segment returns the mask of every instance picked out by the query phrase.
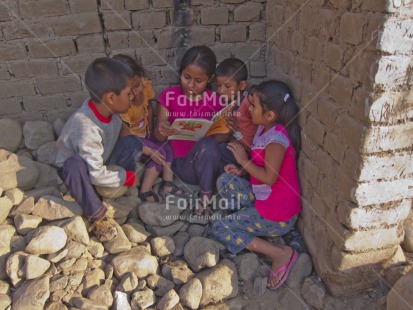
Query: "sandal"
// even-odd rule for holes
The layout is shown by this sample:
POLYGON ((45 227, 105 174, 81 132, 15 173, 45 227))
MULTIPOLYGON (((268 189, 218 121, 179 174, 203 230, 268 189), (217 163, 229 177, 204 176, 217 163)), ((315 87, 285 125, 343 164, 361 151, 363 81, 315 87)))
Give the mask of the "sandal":
POLYGON ((171 195, 175 196, 179 198, 189 199, 191 196, 191 194, 185 192, 174 184, 172 181, 162 181, 161 185, 159 189, 159 195, 163 197, 164 198, 166 198, 166 196, 171 195), (172 187, 171 191, 169 192, 165 191, 165 187, 172 187), (177 193, 178 191, 182 191, 182 193, 177 193))
POLYGON ((211 209, 210 205, 209 205, 202 207, 198 207, 197 209, 197 206, 200 206, 196 203, 195 202, 194 211, 194 215, 199 216, 204 216, 208 217, 212 215, 213 214, 213 210, 211 209))
POLYGON ((142 202, 144 202, 148 201, 147 197, 153 197, 155 202, 159 203, 160 201, 160 199, 158 195, 153 191, 146 191, 148 192, 139 193, 138 197, 140 198, 142 202))
POLYGON ((272 286, 267 285, 267 286, 270 290, 274 290, 281 286, 287 279, 292 268, 298 259, 299 256, 297 251, 293 249, 292 254, 288 263, 280 268, 270 273, 270 279, 274 278, 275 276, 284 271, 284 272, 283 276, 279 279, 279 281, 276 285, 272 286))

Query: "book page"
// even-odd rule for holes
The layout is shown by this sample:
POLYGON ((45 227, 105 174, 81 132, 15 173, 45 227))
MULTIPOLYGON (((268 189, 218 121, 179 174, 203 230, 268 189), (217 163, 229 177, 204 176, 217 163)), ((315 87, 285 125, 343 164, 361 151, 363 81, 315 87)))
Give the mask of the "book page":
POLYGON ((177 134, 168 137, 168 140, 186 140, 197 141, 203 137, 204 137, 206 133, 212 124, 212 122, 208 120, 202 119, 194 119, 188 118, 190 119, 176 119, 170 127, 175 128, 179 131, 177 134))
POLYGON ((213 122, 215 122, 218 118, 227 116, 231 115, 231 113, 235 106, 237 102, 235 101, 234 101, 230 104, 229 104, 221 110, 216 113, 211 120, 213 122))

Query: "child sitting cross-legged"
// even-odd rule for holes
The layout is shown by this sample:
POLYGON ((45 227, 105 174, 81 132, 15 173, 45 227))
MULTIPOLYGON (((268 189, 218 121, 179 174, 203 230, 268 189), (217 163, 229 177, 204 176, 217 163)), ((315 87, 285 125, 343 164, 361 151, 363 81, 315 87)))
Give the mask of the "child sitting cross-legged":
POLYGON ((142 201, 159 202, 168 195, 173 195, 188 199, 188 194, 176 186, 173 182, 173 172, 171 169, 171 164, 173 160, 173 151, 168 141, 162 142, 157 141, 152 132, 153 128, 153 112, 152 107, 149 101, 154 98, 154 92, 151 81, 145 77, 145 72, 142 66, 137 63, 134 59, 126 55, 119 54, 112 57, 130 68, 134 74, 132 81, 132 90, 134 97, 132 105, 126 113, 120 115, 123 121, 123 126, 120 133, 120 137, 131 135, 138 136, 143 143, 143 148, 141 162, 147 163, 140 190, 139 197, 142 201), (162 171, 162 181, 158 196, 152 189, 157 178, 162 171))
POLYGON ((217 187, 222 197, 227 199, 229 207, 234 209, 241 207, 241 209, 214 224, 213 232, 217 239, 230 251, 235 254, 245 248, 269 256, 272 261, 272 268, 268 285, 269 289, 275 289, 282 285, 286 280, 292 267, 298 259, 298 253, 292 248, 288 246, 275 246, 258 236, 278 236, 286 234, 293 227, 301 208, 300 188, 296 164, 296 159, 300 146, 300 130, 298 124, 298 108, 287 85, 278 81, 266 81, 257 86, 248 97, 250 104, 249 110, 254 124, 259 125, 251 148, 250 159, 244 147, 237 143, 229 143, 228 148, 234 156, 241 169, 231 163, 225 167, 226 174, 221 175, 217 182, 217 187), (245 171, 250 175, 250 182, 240 177, 245 171))

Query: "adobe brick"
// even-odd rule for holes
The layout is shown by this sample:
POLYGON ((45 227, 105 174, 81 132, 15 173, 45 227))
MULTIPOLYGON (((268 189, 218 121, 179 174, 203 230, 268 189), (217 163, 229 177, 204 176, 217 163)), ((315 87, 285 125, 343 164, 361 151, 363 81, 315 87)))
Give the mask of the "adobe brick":
POLYGON ((329 210, 334 213, 336 208, 338 195, 335 188, 333 179, 328 177, 318 179, 320 183, 317 189, 321 199, 329 210))
POLYGON ((103 18, 105 29, 109 31, 118 30, 126 30, 131 29, 131 16, 129 11, 116 11, 118 12, 111 13, 107 13, 103 15, 103 18))
POLYGON ((79 53, 87 53, 100 52, 104 52, 105 50, 105 46, 104 42, 103 37, 100 33, 96 35, 91 35, 81 36, 76 39, 76 42, 79 53))
POLYGON ((69 13, 65 0, 39 0, 35 1, 25 0, 21 0, 19 3, 19 11, 21 16, 25 19, 37 19, 45 17, 65 15, 69 13))
POLYGON ((346 240, 344 244, 344 250, 351 251, 363 251, 384 248, 393 246, 399 244, 403 239, 403 229, 402 229, 396 225, 388 228, 376 228, 372 230, 364 231, 358 231, 350 232, 345 236, 346 240))
POLYGON ((132 48, 136 48, 141 47, 143 43, 142 42, 142 38, 141 33, 140 33, 137 31, 130 31, 129 34, 129 47, 132 48))
POLYGON ((182 46, 185 39, 184 36, 184 29, 178 29, 174 28, 172 29, 168 29, 155 31, 155 35, 157 39, 157 46, 162 49, 182 46))
POLYGON ((266 37, 266 27, 265 23, 254 23, 249 25, 249 40, 254 41, 265 41, 266 37))
POLYGON ((27 57, 26 49, 23 43, 13 43, 15 44, 2 43, 0 46, 0 59, 3 61, 12 60, 23 59, 27 57))
POLYGON ((96 13, 84 13, 82 14, 72 15, 68 16, 64 16, 56 20, 55 24, 53 26, 56 35, 61 36, 66 36, 86 34, 96 33, 100 33, 102 30, 99 17, 96 13))
POLYGON ((70 103, 71 106, 75 108, 80 107, 83 103, 84 101, 90 97, 89 93, 85 90, 81 90, 83 91, 72 92, 68 94, 70 103))
POLYGON ((350 79, 346 77, 339 75, 337 75, 332 79, 329 90, 330 96, 332 99, 345 109, 349 108, 352 100, 353 86, 353 85, 350 79))
POLYGON ((132 13, 132 24, 134 28, 145 29, 154 29, 163 28, 166 24, 166 13, 164 12, 138 12, 140 11, 132 13))
POLYGON ((325 39, 322 41, 328 41, 336 38, 335 32, 338 27, 338 23, 336 17, 336 13, 333 11, 329 9, 320 9, 319 11, 319 15, 320 19, 319 23, 321 39, 325 39))
POLYGON ((245 0, 222 0, 223 3, 232 4, 237 4, 245 2, 245 0))
POLYGON ((0 6, 0 22, 3 22, 12 20, 11 14, 10 13, 7 7, 5 6, 0 6))
POLYGON ((301 162, 301 157, 305 157, 302 161, 303 163, 302 167, 301 172, 304 176, 310 183, 313 187, 316 187, 319 173, 319 171, 318 167, 314 165, 314 162, 304 155, 300 155, 300 160, 301 162))
POLYGON ((309 61, 309 60, 296 57, 296 58, 294 62, 294 75, 299 78, 302 82, 311 82, 312 70, 312 61, 309 61))
POLYGON ((311 211, 316 215, 321 218, 326 218, 329 209, 321 198, 319 194, 315 192, 314 192, 313 196, 311 200, 311 211))
POLYGON ((145 0, 125 0, 125 9, 128 10, 135 11, 147 9, 149 8, 149 1, 145 0))
POLYGON ((331 260, 333 267, 337 270, 341 271, 345 271, 349 269, 358 267, 362 265, 373 264, 379 263, 390 258, 394 254, 397 247, 392 246, 388 248, 382 249, 376 249, 372 251, 361 253, 350 253, 338 250, 336 247, 333 247, 331 260))
POLYGON ((336 123, 336 130, 335 132, 339 134, 345 144, 351 148, 355 151, 360 150, 362 139, 363 133, 365 130, 365 126, 357 120, 351 117, 346 114, 342 114, 338 116, 336 123))
POLYGON ((340 46, 335 44, 330 43, 326 43, 324 47, 324 57, 326 65, 331 68, 337 71, 339 71, 343 66, 343 62, 342 64, 344 52, 343 51, 340 46))
POLYGON ((377 72, 375 76, 374 82, 381 85, 386 90, 393 90, 397 88, 397 86, 401 86, 406 84, 406 78, 400 78, 402 77, 406 77, 407 73, 411 70, 411 55, 405 56, 406 55, 389 56, 383 55, 379 60, 377 72))
POLYGON ((302 54, 304 51, 304 46, 305 38, 303 33, 298 31, 296 31, 294 30, 292 34, 291 41, 291 45, 292 49, 300 54, 302 54))
POLYGON ((321 40, 314 36, 310 36, 312 37, 307 37, 306 42, 306 46, 305 48, 307 52, 307 56, 312 59, 315 60, 319 60, 323 59, 323 44, 321 40))
POLYGON ((235 56, 235 57, 243 60, 244 61, 255 61, 264 60, 265 50, 265 48, 259 43, 246 43, 244 44, 237 44, 237 48, 234 50, 235 56))
POLYGON ((108 36, 109 47, 110 46, 112 50, 125 49, 129 47, 129 36, 128 32, 124 31, 118 31, 114 32, 108 32, 107 36, 108 36))
POLYGON ((235 8, 234 13, 234 21, 247 22, 255 21, 259 21, 261 15, 262 5, 258 3, 248 2, 247 3, 239 6, 235 8))
POLYGON ((348 175, 348 171, 344 171, 341 167, 337 166, 336 167, 334 177, 334 181, 336 185, 337 191, 338 189, 340 193, 342 198, 346 199, 353 202, 356 202, 355 198, 353 193, 357 187, 357 183, 348 175))
POLYGON ((107 56, 103 53, 99 53, 95 54, 86 54, 63 58, 61 60, 62 73, 65 75, 67 74, 78 73, 84 74, 85 73, 88 66, 93 60, 99 57, 103 57, 107 56))
POLYGON ((363 123, 368 123, 368 112, 367 105, 371 106, 370 105, 371 101, 369 97, 370 97, 371 91, 367 90, 364 88, 360 87, 355 90, 354 95, 354 99, 352 103, 350 108, 349 115, 359 120, 363 123))
MULTIPOLYGON (((361 1, 361 9, 365 11, 381 12, 385 12, 386 10, 386 6, 389 5, 385 2, 378 1, 372 0, 365 0, 361 1)), ((393 1, 389 1, 390 3, 393 1)))
POLYGON ((13 62, 12 65, 12 69, 15 77, 20 78, 24 78, 36 76, 54 76, 58 75, 58 70, 56 62, 53 60, 49 60, 45 61, 32 59, 34 60, 27 61, 13 62))
POLYGON ((7 80, 11 78, 9 77, 11 77, 7 67, 6 63, 2 62, 4 63, 0 63, 0 80, 7 80))
POLYGON ((224 26, 220 27, 221 41, 222 42, 226 43, 231 42, 245 42, 247 37, 247 30, 245 25, 230 25, 228 26, 224 26))
POLYGON ((284 8, 283 6, 275 5, 271 5, 266 8, 266 20, 268 25, 271 26, 278 26, 282 25, 283 21, 284 8))
POLYGON ((408 122, 404 124, 399 124, 388 126, 371 126, 366 130, 365 137, 365 141, 362 147, 362 152, 366 154, 386 151, 390 151, 407 148, 411 147, 411 139, 413 131, 413 122, 408 122))
POLYGON ((331 2, 334 8, 348 9, 351 8, 352 4, 352 1, 350 0, 333 0, 329 1, 331 2))
POLYGON ((229 17, 229 13, 227 8, 225 7, 218 7, 214 8, 210 7, 212 8, 202 8, 201 11, 201 23, 204 25, 210 25, 214 24, 217 25, 228 24, 229 17))
POLYGON ((104 0, 106 1, 102 1, 101 6, 102 9, 107 10, 120 10, 124 9, 125 5, 125 0, 104 0))
POLYGON ((159 72, 158 78, 157 79, 157 83, 164 84, 175 84, 179 83, 180 77, 179 72, 170 68, 165 68, 167 69, 161 69, 159 72))
POLYGON ((340 39, 341 41, 355 45, 357 45, 363 42, 363 29, 366 24, 365 18, 363 14, 346 12, 342 15, 340 23, 340 39))
POLYGON ((81 83, 80 78, 76 75, 71 75, 69 76, 64 76, 56 78, 36 78, 37 85, 41 94, 45 95, 52 94, 56 94, 81 90, 81 83))
POLYGON ((343 201, 338 204, 337 212, 340 222, 350 228, 358 230, 365 229, 371 229, 385 225, 394 225, 403 222, 408 217, 410 210, 410 202, 407 198, 402 200, 391 203, 391 208, 387 207, 387 204, 383 205, 376 205, 365 207, 356 206, 347 201, 343 201))
POLYGON ((81 13, 92 12, 98 12, 97 5, 97 1, 93 0, 69 0, 69 4, 71 12, 75 14, 81 13))
POLYGON ((318 9, 314 9, 310 7, 307 6, 305 9, 301 10, 299 17, 300 27, 300 31, 304 33, 308 36, 314 34, 317 26, 317 24, 315 21, 319 20, 318 13, 318 9))
POLYGON ((330 155, 340 164, 341 164, 344 158, 344 156, 346 148, 341 142, 339 138, 336 134, 331 133, 327 133, 326 135, 325 142, 325 148, 330 155))
POLYGON ((321 146, 321 144, 322 146, 324 141, 325 131, 324 126, 312 116, 310 116, 307 121, 307 125, 304 129, 304 130, 310 137, 314 139, 315 142, 321 146))
MULTIPOLYGON (((317 148, 314 153, 314 159, 315 163, 322 173, 327 177, 331 177, 333 174, 333 169, 334 165, 333 164, 333 160, 329 154, 321 149, 322 148, 317 148)), ((337 183, 336 180, 335 183, 337 183)))
POLYGON ((316 90, 312 87, 307 84, 304 84, 302 89, 301 102, 301 110, 307 110, 314 117, 318 119, 318 98, 316 95, 316 90))
POLYGON ((323 65, 319 63, 314 63, 313 66, 313 73, 312 78, 313 84, 320 92, 320 94, 328 94, 330 82, 332 77, 332 70, 323 65))
POLYGON ((24 111, 23 110, 20 103, 21 102, 21 98, 11 98, 9 99, 2 99, 0 102, 0 115, 5 115, 9 116, 13 114, 21 113, 24 111))
MULTIPOLYGON (((154 34, 152 30, 148 30, 144 31, 140 31, 140 35, 142 42, 142 46, 147 47, 151 46, 153 47, 156 45, 155 38, 154 34)), ((132 35, 129 35, 130 39, 132 38, 132 35)))
POLYGON ((251 77, 265 77, 267 76, 266 69, 266 63, 264 62, 250 62, 250 68, 249 72, 251 77))
POLYGON ((360 152, 347 148, 345 152, 344 159, 343 163, 342 164, 343 169, 350 177, 355 178, 359 175, 359 171, 361 163, 361 157, 360 152))
POLYGON ((227 58, 231 57, 232 53, 232 44, 226 44, 222 43, 224 44, 215 45, 211 47, 215 54, 218 62, 222 61, 227 58))
POLYGON ((8 98, 20 96, 28 96, 36 94, 34 86, 33 81, 29 80, 16 80, 14 81, 0 81, 0 89, 2 90, 0 93, 0 98, 8 98))
POLYGON ((154 8, 173 8, 174 6, 174 0, 153 0, 152 3, 154 8))
POLYGON ((191 39, 191 43, 194 45, 205 45, 209 46, 214 45, 215 41, 215 27, 191 27, 190 31, 192 32, 190 33, 191 39))
POLYGON ((153 53, 153 51, 147 48, 143 48, 138 51, 137 52, 138 55, 138 52, 142 60, 140 61, 146 66, 160 66, 168 64, 167 59, 166 53, 163 49, 157 53, 153 53))
POLYGON ((31 57, 36 58, 43 58, 56 57, 67 56, 76 54, 76 50, 75 45, 72 39, 55 39, 53 40, 46 40, 40 43, 30 42, 28 44, 29 53, 31 57))
POLYGON ((64 96, 60 94, 59 95, 45 96, 41 96, 25 97, 23 98, 23 102, 24 108, 26 112, 41 111, 47 111, 56 109, 57 106, 62 106, 67 107, 66 100, 64 96))
POLYGON ((43 37, 52 34, 52 30, 50 26, 44 23, 34 22, 27 22, 23 23, 19 21, 20 22, 10 22, 4 24, 3 33, 6 40, 12 40, 36 37, 34 36, 43 37))

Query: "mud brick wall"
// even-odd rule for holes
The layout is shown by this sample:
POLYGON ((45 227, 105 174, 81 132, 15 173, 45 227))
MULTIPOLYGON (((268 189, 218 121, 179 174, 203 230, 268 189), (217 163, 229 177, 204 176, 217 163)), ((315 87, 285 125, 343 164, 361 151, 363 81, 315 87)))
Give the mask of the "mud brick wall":
POLYGON ((59 117, 65 118, 79 106, 87 95, 83 82, 85 69, 90 62, 97 57, 122 53, 130 55, 142 62, 154 84, 157 94, 166 87, 179 81, 179 77, 176 72, 177 64, 184 50, 190 46, 204 44, 211 47, 216 53, 219 60, 232 56, 238 57, 247 62, 252 80, 266 78, 265 53, 265 1, 224 0, 220 1, 132 0, 5 0, 0 5, 0 117, 9 117, 21 120, 36 119, 52 121, 59 117))
POLYGON ((299 159, 299 165, 303 196, 303 212, 299 224, 314 260, 318 273, 325 281, 331 292, 336 295, 350 294, 372 286, 378 279, 382 271, 382 263, 392 257, 403 238, 402 221, 406 218, 411 207, 413 194, 412 136, 413 131, 412 112, 412 64, 413 30, 411 23, 412 7, 407 1, 353 1, 347 0, 333 1, 297 1, 269 0, 267 4, 267 40, 268 76, 286 81, 293 86, 295 96, 300 100, 301 108, 300 123, 302 127, 302 152, 299 159))

